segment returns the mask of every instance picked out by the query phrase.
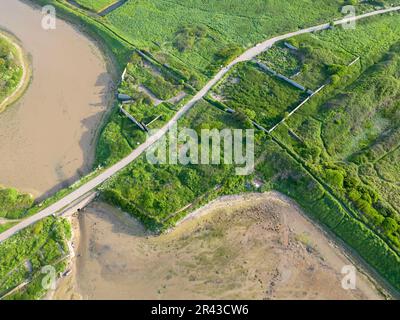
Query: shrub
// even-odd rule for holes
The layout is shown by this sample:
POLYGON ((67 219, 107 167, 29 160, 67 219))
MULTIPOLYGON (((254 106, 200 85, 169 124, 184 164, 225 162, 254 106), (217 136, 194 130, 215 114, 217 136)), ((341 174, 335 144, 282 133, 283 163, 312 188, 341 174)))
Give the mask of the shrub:
POLYGON ((337 170, 330 169, 326 169, 325 174, 325 176, 327 183, 334 187, 341 189, 343 188, 344 178, 343 173, 337 170))
POLYGON ((9 219, 14 219, 22 217, 26 210, 31 207, 33 203, 33 199, 31 195, 19 193, 16 189, 10 188, 2 188, 0 185, 0 217, 8 218, 9 219))
POLYGON ((388 217, 386 218, 385 218, 381 226, 385 232, 385 233, 390 234, 397 231, 399 227, 399 226, 396 220, 392 218, 388 217))

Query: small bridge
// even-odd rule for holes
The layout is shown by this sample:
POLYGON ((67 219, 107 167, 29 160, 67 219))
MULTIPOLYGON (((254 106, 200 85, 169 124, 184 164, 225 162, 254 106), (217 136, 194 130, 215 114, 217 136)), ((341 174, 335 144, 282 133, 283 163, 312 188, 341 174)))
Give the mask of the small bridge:
POLYGON ((97 198, 99 192, 95 191, 91 191, 75 201, 70 205, 62 210, 55 214, 57 216, 70 216, 77 212, 81 211, 93 201, 97 198))

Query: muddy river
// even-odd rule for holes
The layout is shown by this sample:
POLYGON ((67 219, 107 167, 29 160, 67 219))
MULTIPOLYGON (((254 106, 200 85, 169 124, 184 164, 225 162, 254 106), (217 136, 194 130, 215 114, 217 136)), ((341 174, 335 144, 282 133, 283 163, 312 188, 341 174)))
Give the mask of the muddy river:
POLYGON ((102 119, 109 104, 112 80, 105 61, 97 47, 74 27, 57 18, 55 30, 44 30, 41 23, 43 16, 40 9, 21 1, 1 0, 0 5, 0 28, 7 30, 16 36, 31 59, 33 72, 32 82, 22 98, 0 115, 0 184, 16 188, 31 193, 36 197, 47 195, 72 182, 92 169, 96 135, 102 119))

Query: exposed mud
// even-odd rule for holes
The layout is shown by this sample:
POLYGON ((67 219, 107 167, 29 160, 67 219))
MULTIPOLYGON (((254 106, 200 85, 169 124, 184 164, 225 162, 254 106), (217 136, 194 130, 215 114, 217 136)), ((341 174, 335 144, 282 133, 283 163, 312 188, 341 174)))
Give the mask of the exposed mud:
POLYGON ((138 222, 114 208, 102 203, 94 203, 80 216, 79 225, 75 222, 75 233, 79 235, 76 241, 77 252, 72 274, 62 280, 54 296, 55 299, 234 299, 377 299, 383 298, 372 282, 362 273, 357 272, 357 290, 343 290, 342 285, 342 266, 352 264, 341 251, 292 204, 276 193, 261 195, 238 196, 217 201, 201 210, 167 234, 159 236, 149 235, 138 222))

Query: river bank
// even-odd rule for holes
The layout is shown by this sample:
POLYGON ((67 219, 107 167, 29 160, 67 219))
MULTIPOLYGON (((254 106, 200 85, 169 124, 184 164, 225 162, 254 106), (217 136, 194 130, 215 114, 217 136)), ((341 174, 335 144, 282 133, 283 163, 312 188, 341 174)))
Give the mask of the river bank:
POLYGON ((157 236, 148 233, 139 222, 120 211, 103 203, 94 203, 73 222, 75 236, 73 242, 76 253, 71 265, 71 273, 61 280, 53 299, 256 299, 380 299, 385 298, 377 287, 360 269, 357 273, 357 290, 344 290, 341 285, 342 277, 341 271, 343 266, 353 264, 342 250, 331 241, 302 214, 297 207, 277 193, 267 193, 223 198, 203 208, 168 233, 157 236))
POLYGON ((92 170, 98 134, 104 120, 113 103, 114 96, 113 91, 117 77, 111 60, 98 47, 96 43, 75 27, 57 18, 56 30, 44 30, 41 26, 42 14, 38 7, 24 1, 6 1, 0 3, 0 27, 11 31, 21 42, 32 62, 32 80, 23 97, 11 108, 0 114, 0 153, 2 157, 0 164, 0 180, 3 185, 15 187, 23 192, 29 193, 40 200, 71 184, 92 170), (64 50, 68 42, 68 55, 64 50))

